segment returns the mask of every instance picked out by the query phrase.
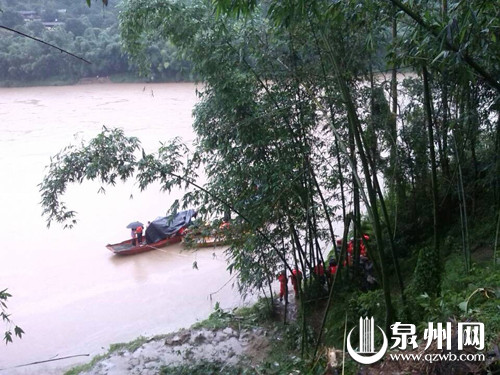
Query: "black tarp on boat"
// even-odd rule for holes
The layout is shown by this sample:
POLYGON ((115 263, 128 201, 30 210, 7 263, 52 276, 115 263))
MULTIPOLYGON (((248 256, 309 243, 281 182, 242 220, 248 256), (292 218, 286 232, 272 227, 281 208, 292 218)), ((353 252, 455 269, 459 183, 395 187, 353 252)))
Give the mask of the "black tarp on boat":
POLYGON ((177 233, 181 229, 188 226, 192 218, 196 214, 195 210, 191 209, 186 211, 179 212, 174 216, 161 217, 151 222, 147 228, 145 233, 146 241, 148 244, 160 241, 173 235, 177 233))

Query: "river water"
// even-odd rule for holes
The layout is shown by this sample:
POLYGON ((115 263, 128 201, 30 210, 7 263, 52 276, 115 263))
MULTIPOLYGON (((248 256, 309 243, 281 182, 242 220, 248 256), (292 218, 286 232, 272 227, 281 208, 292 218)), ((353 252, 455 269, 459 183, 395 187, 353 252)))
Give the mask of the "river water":
MULTIPOLYGON (((100 354, 112 343, 129 341, 141 335, 148 336, 168 332, 191 324, 208 316, 217 300, 224 309, 245 303, 230 283, 210 299, 210 295, 230 280, 222 248, 188 251, 177 245, 128 257, 117 257, 107 250, 104 245, 128 239, 127 223, 137 220, 145 222, 164 214, 174 199, 181 197, 181 192, 162 193, 156 185, 141 193, 133 181, 107 188, 105 194, 97 194, 100 185, 86 181, 83 185, 70 186, 64 200, 70 208, 77 211, 79 223, 73 230, 63 230, 56 222, 48 229, 42 217, 38 187, 51 156, 70 143, 76 144, 97 134, 103 126, 124 128, 126 135, 139 137, 146 152, 153 152, 161 142, 178 135, 189 144, 193 141, 192 110, 197 100, 194 84, 113 84, 108 83, 62 87, 0 88, 0 226, 2 234, 0 246, 0 289, 8 288, 13 297, 8 300, 8 310, 14 322, 26 330, 23 339, 15 339, 13 344, 0 346, 0 374, 20 374, 59 373, 70 364, 89 361, 89 357, 80 357, 13 369, 13 367, 33 362, 84 354, 100 354), (192 268, 194 260, 198 265, 198 270, 192 268)), ((5 327, 0 323, 0 334, 5 327)))

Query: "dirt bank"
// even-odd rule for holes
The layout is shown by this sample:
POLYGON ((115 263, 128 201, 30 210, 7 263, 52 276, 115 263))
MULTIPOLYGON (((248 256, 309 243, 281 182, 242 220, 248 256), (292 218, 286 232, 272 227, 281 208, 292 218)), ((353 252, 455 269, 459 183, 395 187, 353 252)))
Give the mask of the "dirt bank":
MULTIPOLYGON (((188 329, 182 329, 176 332, 151 338, 139 338, 131 343, 111 345, 108 353, 94 358, 90 363, 76 367, 65 374, 70 375, 82 374, 87 375, 160 374, 163 367, 166 374, 176 373, 188 373, 205 374, 203 365, 216 366, 217 371, 243 369, 252 373, 259 373, 263 368, 278 367, 273 370, 281 369, 281 363, 286 362, 291 363, 296 360, 296 356, 286 342, 286 332, 288 325, 283 325, 285 307, 283 302, 275 301, 272 313, 261 299, 257 304, 251 307, 235 309, 231 311, 221 309, 218 305, 208 319, 196 324, 188 329), (286 358, 283 362, 275 356, 281 349, 286 358), (188 366, 188 372, 180 371, 188 366)), ((297 314, 295 301, 292 300, 287 309, 288 322, 293 321, 297 314)))
POLYGON ((269 348, 269 332, 262 328, 244 329, 239 330, 228 327, 223 329, 184 329, 166 336, 150 339, 136 347, 118 349, 99 360, 88 370, 79 373, 87 375, 110 375, 135 374, 139 375, 158 374, 162 366, 176 366, 185 363, 193 363, 205 361, 226 363, 230 365, 244 364, 249 365, 264 358, 269 348))

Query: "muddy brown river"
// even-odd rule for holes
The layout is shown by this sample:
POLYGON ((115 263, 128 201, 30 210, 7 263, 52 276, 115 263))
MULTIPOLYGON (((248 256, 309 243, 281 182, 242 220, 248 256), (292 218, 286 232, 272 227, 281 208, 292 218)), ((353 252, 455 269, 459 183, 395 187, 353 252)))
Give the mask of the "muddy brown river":
MULTIPOLYGON (((129 341, 139 336, 151 336, 187 326, 209 316, 217 300, 224 309, 244 303, 231 282, 210 298, 210 294, 218 290, 230 279, 222 248, 211 248, 194 252, 184 250, 180 244, 133 256, 114 256, 104 245, 129 238, 129 230, 125 228, 129 222, 137 220, 145 222, 164 214, 175 198, 181 198, 181 192, 162 193, 156 185, 141 193, 134 181, 107 188, 106 194, 98 194, 99 184, 87 182, 79 186, 70 186, 64 200, 69 207, 77 211, 79 223, 74 229, 64 230, 55 222, 49 229, 42 217, 38 187, 51 156, 70 143, 76 144, 97 134, 103 126, 124 128, 126 135, 139 137, 146 152, 155 151, 162 141, 179 135, 189 145, 194 138, 192 127, 192 111, 197 99, 194 84, 112 84, 108 83, 65 87, 0 88, 0 226, 2 234, 0 246, 0 289, 8 288, 13 297, 7 301, 12 320, 26 331, 25 336, 8 345, 0 344, 0 374, 59 374, 71 364, 89 361, 87 356, 15 368, 28 363, 84 354, 96 355, 103 352, 112 343, 129 341), (192 268, 194 260, 198 265, 198 270, 192 268)), ((0 323, 0 334, 5 326, 0 323)))

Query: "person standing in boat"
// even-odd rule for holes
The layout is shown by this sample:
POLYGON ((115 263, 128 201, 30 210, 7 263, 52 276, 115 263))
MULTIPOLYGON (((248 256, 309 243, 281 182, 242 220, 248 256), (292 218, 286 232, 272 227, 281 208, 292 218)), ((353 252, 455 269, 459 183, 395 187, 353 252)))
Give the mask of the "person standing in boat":
POLYGON ((142 225, 139 225, 135 230, 135 232, 137 236, 138 245, 141 246, 142 246, 143 229, 142 225))
POLYGON ((136 246, 136 230, 135 228, 131 228, 131 234, 132 242, 132 246, 136 246))

